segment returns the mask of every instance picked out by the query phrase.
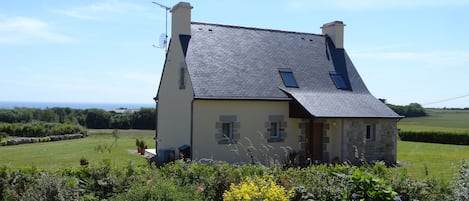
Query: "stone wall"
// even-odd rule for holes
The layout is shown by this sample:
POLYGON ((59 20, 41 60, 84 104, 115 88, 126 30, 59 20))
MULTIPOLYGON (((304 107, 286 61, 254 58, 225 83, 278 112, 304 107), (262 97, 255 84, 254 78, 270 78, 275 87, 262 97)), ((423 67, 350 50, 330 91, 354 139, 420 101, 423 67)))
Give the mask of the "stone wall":
POLYGON ((343 138, 342 145, 343 149, 342 151, 343 161, 347 160, 353 163, 357 163, 360 159, 364 159, 369 162, 374 161, 384 161, 388 164, 392 164, 396 162, 396 151, 397 127, 397 121, 394 119, 343 119, 343 138), (369 135, 367 140, 367 127, 368 125, 369 135))

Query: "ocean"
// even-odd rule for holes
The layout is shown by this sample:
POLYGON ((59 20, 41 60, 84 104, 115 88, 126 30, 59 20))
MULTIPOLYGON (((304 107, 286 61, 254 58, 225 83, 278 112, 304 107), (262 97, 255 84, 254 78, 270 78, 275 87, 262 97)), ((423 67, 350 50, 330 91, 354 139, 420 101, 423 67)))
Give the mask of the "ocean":
POLYGON ((138 109, 143 107, 150 108, 154 108, 155 104, 147 104, 125 103, 81 103, 59 102, 16 102, 0 101, 0 108, 7 109, 12 109, 16 107, 37 108, 42 109, 56 107, 67 107, 75 109, 85 109, 94 108, 108 110, 112 110, 124 108, 129 109, 138 109))

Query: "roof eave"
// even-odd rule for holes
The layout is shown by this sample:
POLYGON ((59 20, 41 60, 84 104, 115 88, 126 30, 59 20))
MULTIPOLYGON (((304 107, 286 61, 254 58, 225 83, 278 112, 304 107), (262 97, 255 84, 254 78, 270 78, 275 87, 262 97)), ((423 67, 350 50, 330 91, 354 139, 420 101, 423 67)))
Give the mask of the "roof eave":
POLYGON ((269 101, 289 101, 293 99, 286 97, 197 97, 197 96, 193 98, 199 100, 250 100, 269 101))

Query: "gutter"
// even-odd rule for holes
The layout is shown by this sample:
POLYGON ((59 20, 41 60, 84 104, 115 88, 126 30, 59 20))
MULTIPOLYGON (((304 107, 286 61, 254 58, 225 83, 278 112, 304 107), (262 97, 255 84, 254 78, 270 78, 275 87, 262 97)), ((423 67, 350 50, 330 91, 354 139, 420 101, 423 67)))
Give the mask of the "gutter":
POLYGON ((196 99, 192 99, 191 104, 191 116, 190 125, 191 123, 190 128, 190 159, 193 160, 193 154, 194 156, 193 147, 193 132, 194 128, 193 130, 194 121, 193 123, 194 119, 194 103, 196 99))

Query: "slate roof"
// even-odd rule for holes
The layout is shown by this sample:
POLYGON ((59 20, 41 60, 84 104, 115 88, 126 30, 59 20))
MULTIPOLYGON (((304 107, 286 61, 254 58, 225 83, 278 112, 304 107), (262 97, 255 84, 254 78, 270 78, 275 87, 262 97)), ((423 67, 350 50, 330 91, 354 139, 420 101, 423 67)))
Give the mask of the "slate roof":
POLYGON ((336 49, 330 39, 323 35, 224 25, 192 22, 191 27, 191 37, 187 49, 186 61, 194 92, 194 99, 232 99, 287 100, 297 101, 312 115, 316 117, 368 117, 401 118, 380 101, 371 95, 346 53, 343 49, 336 49), (279 69, 289 69, 293 72, 299 87, 295 88, 285 88, 279 73, 279 69), (351 90, 338 90, 330 76, 331 72, 342 73, 351 90))

